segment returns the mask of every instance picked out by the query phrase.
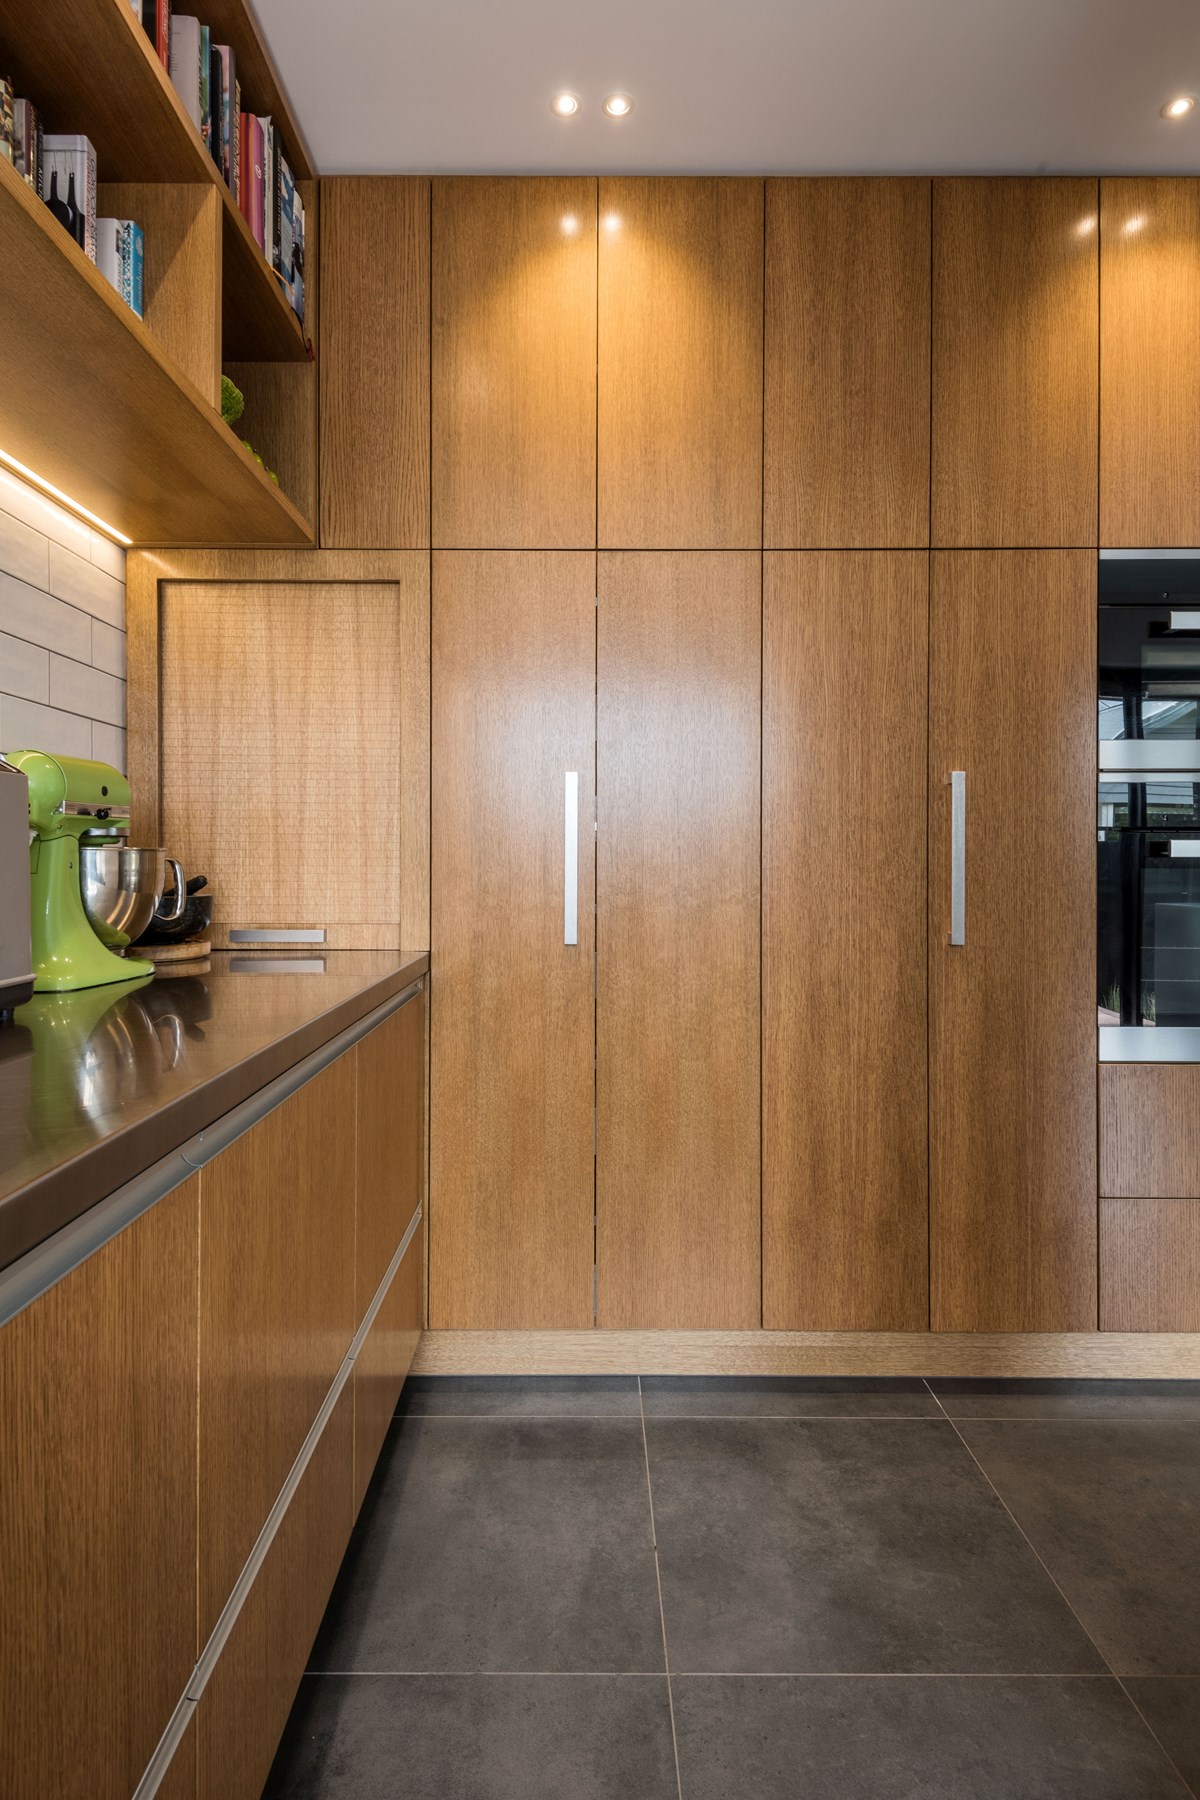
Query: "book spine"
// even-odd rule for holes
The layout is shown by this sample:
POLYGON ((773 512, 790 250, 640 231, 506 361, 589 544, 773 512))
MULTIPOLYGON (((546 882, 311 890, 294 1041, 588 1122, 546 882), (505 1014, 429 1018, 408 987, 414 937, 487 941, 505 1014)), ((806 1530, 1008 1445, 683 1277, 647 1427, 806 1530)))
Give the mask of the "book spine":
POLYGON ((273 246, 274 202, 272 181, 273 171, 273 147, 274 133, 270 115, 258 116, 258 122, 262 135, 263 207, 263 224, 262 233, 259 240, 267 261, 273 264, 274 258, 273 246))
POLYGON ((232 170, 232 187, 235 200, 240 206, 243 187, 244 147, 244 115, 241 109, 241 85, 235 74, 232 87, 231 122, 232 144, 231 148, 232 170))
POLYGON ((16 160, 15 122, 14 115, 14 95, 11 83, 6 78, 0 78, 0 155, 12 165, 16 160))
POLYGON ((170 50, 171 16, 170 0, 153 0, 155 7, 155 44, 160 60, 169 73, 170 67, 170 50))
POLYGON ((250 137, 252 146, 251 163, 251 203, 252 209, 251 226, 253 234, 260 248, 265 245, 265 191, 264 136, 260 120, 251 114, 250 119, 250 137))
POLYGON ((198 95, 201 137, 207 150, 211 153, 212 120, 210 78, 210 31, 208 25, 199 24, 198 62, 198 95))
POLYGON ((272 250, 272 265, 276 271, 282 271, 282 207, 281 174, 282 156, 280 134, 272 130, 272 166, 271 187, 273 210, 271 234, 272 250))
POLYGON ((135 222, 130 222, 131 294, 131 306, 140 320, 144 315, 144 235, 141 227, 135 222))
POLYGON ((121 221, 107 217, 97 221, 97 245, 96 266, 100 274, 120 293, 122 288, 122 277, 120 255, 120 231, 121 221))
POLYGON ((84 185, 85 205, 84 234, 83 246, 88 257, 95 263, 96 253, 97 182, 97 160, 94 148, 89 140, 84 139, 85 173, 84 185))

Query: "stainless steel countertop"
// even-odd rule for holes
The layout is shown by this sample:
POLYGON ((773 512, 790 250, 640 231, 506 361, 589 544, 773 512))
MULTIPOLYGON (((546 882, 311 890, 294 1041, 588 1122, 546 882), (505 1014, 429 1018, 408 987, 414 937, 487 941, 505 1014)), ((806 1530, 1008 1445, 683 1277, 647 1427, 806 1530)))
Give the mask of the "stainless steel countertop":
POLYGON ((194 976, 157 975, 135 983, 35 997, 0 1034, 0 1267, 6 1266, 428 971, 427 952, 339 951, 214 953, 210 972, 194 976))

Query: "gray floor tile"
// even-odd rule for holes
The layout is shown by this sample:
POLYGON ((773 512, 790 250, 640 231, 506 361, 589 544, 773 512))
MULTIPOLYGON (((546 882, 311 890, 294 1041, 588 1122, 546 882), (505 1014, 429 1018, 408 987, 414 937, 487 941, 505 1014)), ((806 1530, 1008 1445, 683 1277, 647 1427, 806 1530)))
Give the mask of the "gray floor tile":
POLYGON ((728 1416, 791 1417, 878 1417, 911 1418, 940 1416, 940 1409, 923 1380, 903 1378, 643 1376, 642 1397, 646 1417, 728 1416))
POLYGON ((654 1420, 646 1421, 670 1665, 673 1671, 822 1672, 1091 1673, 1104 1665, 947 1421, 654 1420))
POLYGON ((1139 1678, 1127 1680, 1126 1686, 1168 1755, 1196 1794, 1200 1794, 1200 1678, 1139 1678))
POLYGON ((673 1682, 682 1784, 687 1800, 897 1800, 1183 1800, 1184 1791, 1157 1745, 1114 1680, 1069 1678, 722 1678, 682 1677, 673 1682))
POLYGON ((1200 1426, 1181 1423, 963 1421, 961 1432, 1116 1674, 1200 1675, 1200 1426))
POLYGON ((541 1377, 431 1377, 410 1377, 404 1386, 397 1411, 399 1416, 445 1414, 464 1416, 545 1417, 640 1416, 637 1376, 605 1377, 553 1376, 541 1377))
POLYGON ((302 1685, 263 1800, 675 1800, 677 1790, 666 1680, 662 1677, 549 1676, 309 1676, 302 1685))
POLYGON ((663 1655, 640 1419, 541 1421, 409 1417, 392 1427, 314 1650, 312 1667, 336 1670, 419 1671, 660 1671, 663 1655))
POLYGON ((929 1384, 949 1416, 956 1418, 986 1418, 1071 1419, 1112 1418, 1136 1420, 1200 1420, 1200 1382, 1159 1380, 1031 1380, 930 1378, 929 1384))

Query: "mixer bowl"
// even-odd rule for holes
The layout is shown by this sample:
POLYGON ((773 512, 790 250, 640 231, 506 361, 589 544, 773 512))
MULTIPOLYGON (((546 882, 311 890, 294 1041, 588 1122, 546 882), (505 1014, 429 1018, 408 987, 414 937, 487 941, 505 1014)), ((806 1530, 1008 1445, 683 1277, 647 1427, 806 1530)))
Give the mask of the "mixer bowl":
POLYGON ((167 859, 163 849, 132 847, 118 844, 90 845, 85 843, 80 845, 80 882, 85 915, 103 943, 112 950, 121 951, 145 931, 155 913, 165 888, 167 859))

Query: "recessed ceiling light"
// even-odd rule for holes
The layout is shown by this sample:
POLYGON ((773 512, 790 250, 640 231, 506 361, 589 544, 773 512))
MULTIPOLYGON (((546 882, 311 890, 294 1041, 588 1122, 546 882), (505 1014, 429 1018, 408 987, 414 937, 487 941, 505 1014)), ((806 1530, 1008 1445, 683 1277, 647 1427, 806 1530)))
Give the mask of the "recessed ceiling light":
POLYGON ((604 112, 609 116, 615 118, 623 118, 633 111, 633 101, 628 95, 621 93, 615 93, 608 96, 604 102, 604 112))
POLYGON ((1196 104, 1195 96, 1185 95, 1174 98, 1166 103, 1161 109, 1161 116, 1167 119, 1180 119, 1192 112, 1196 104))
POLYGON ((580 108, 580 103, 578 97, 568 92, 561 92, 553 97, 551 104, 551 110, 557 117, 568 118, 577 114, 580 108))

